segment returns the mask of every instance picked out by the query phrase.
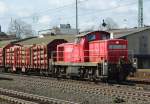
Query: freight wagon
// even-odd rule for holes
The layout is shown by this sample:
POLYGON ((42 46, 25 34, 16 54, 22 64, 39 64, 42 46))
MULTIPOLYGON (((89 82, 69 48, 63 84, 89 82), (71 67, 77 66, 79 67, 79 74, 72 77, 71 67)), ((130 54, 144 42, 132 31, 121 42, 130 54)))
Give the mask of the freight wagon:
MULTIPOLYGON (((0 62, 3 62, 4 64, 5 65, 1 66, 5 68, 5 71, 14 72, 21 73, 19 72, 30 73, 35 73, 40 74, 40 73, 44 74, 48 74, 46 73, 49 72, 49 61, 51 58, 51 53, 52 51, 56 51, 57 47, 57 45, 64 43, 66 43, 70 38, 70 40, 74 37, 67 35, 69 36, 64 36, 64 39, 60 39, 62 38, 58 36, 46 36, 46 38, 36 38, 30 39, 23 41, 11 44, 11 43, 6 46, 7 47, 2 48, 2 51, 5 53, 2 55, 0 55, 0 62), (6 60, 1 60, 4 59, 6 60)), ((56 60, 55 58, 52 60, 56 60)), ((55 54, 54 56, 56 56, 55 54)))
POLYGON ((4 62, 2 61, 4 61, 3 56, 3 48, 0 48, 0 67, 3 67, 4 66, 4 62))

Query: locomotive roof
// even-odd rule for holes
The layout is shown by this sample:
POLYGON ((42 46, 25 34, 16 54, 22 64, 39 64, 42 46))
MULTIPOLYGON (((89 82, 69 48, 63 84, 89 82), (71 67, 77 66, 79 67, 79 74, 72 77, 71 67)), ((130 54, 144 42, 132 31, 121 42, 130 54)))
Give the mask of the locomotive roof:
POLYGON ((16 41, 17 44, 26 45, 38 44, 42 44, 46 45, 52 41, 56 39, 63 39, 69 42, 73 42, 75 37, 74 35, 53 35, 55 36, 49 35, 51 36, 45 36, 41 38, 38 37, 25 40, 17 42, 16 41))

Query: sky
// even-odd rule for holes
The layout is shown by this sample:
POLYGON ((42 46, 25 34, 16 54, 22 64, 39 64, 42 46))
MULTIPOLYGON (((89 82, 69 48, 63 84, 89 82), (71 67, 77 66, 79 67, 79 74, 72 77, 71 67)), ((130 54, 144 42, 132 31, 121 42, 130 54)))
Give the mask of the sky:
MULTIPOLYGON (((54 26, 59 26, 59 24, 71 24, 72 28, 75 28, 76 19, 75 18, 75 0, 0 0, 0 24, 2 27, 2 31, 7 32, 11 20, 18 19, 22 20, 31 25, 33 29, 37 31, 45 29, 51 28, 54 26)), ((136 27, 137 25, 137 21, 138 15, 137 17, 138 11, 138 0, 78 0, 78 9, 79 13, 78 14, 79 22, 79 26, 80 30, 84 30, 92 28, 98 29, 99 25, 101 24, 103 19, 110 18, 111 18, 118 24, 120 28, 131 27, 136 27)), ((150 6, 150 0, 143 0, 144 2, 144 24, 146 25, 150 25, 150 12, 149 14, 150 6)))

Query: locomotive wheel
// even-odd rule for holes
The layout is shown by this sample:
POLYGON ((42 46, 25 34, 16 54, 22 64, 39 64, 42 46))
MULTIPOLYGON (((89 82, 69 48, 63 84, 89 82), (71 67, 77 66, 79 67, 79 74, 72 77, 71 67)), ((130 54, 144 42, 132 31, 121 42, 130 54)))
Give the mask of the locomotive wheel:
POLYGON ((122 82, 125 81, 126 77, 123 72, 120 72, 118 75, 118 79, 117 80, 118 82, 122 82))
POLYGON ((108 77, 107 77, 100 78, 101 81, 105 83, 108 83, 108 79, 109 81, 108 77))
POLYGON ((3 72, 7 72, 8 73, 9 72, 8 68, 5 68, 1 71, 3 72))

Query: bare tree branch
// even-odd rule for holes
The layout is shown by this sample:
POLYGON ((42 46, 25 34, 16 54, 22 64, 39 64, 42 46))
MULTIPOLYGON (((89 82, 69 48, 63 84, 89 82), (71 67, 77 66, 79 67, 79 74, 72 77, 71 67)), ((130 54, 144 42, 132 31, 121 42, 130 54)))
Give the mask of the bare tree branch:
POLYGON ((16 35, 16 37, 20 39, 20 38, 24 38, 33 36, 34 34, 32 28, 33 27, 29 24, 28 24, 21 20, 17 19, 13 20, 12 20, 10 24, 8 29, 8 33, 12 35, 16 35))

